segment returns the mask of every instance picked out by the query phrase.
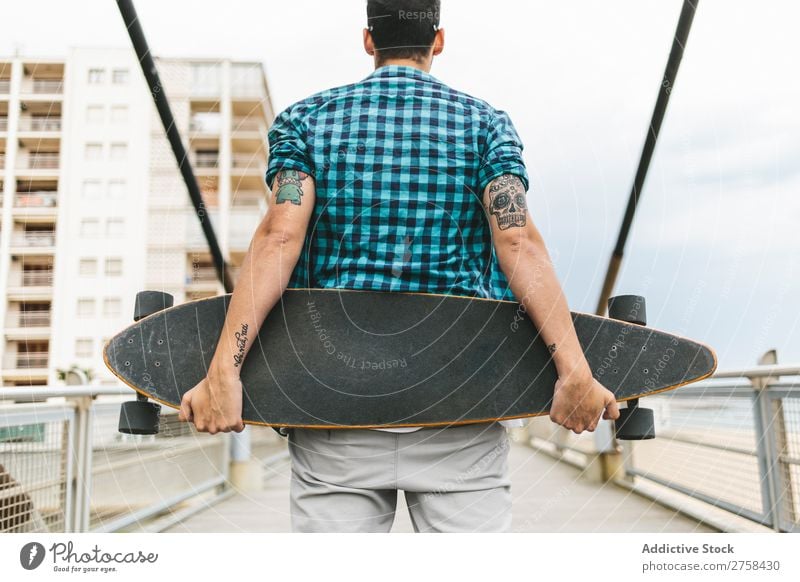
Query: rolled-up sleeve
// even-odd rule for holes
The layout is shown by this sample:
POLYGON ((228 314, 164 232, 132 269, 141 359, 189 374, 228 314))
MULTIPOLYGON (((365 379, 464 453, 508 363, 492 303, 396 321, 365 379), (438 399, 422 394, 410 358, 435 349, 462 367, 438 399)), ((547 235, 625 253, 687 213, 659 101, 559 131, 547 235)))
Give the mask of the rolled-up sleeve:
POLYGON ((272 190, 272 184, 276 174, 282 170, 298 170, 313 176, 313 166, 308 156, 304 133, 299 127, 300 123, 294 118, 291 107, 286 109, 277 116, 268 132, 269 156, 265 178, 267 186, 272 190))
POLYGON ((529 181, 527 171, 522 156, 523 145, 511 120, 505 111, 494 110, 489 120, 487 131, 487 138, 478 175, 479 185, 479 192, 483 192, 488 184, 497 177, 506 174, 513 174, 518 176, 523 183, 526 191, 529 187, 529 181))

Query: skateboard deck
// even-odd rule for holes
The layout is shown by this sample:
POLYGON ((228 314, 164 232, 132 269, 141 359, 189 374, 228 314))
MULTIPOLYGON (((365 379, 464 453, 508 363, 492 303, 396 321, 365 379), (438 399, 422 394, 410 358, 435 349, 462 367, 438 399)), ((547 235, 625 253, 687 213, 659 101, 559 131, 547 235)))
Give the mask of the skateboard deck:
MULTIPOLYGON (((550 352, 521 306, 515 302, 427 294, 290 288, 267 316, 242 365, 241 376, 244 389, 242 419, 247 424, 277 427, 362 428, 451 425, 547 415, 557 376, 550 352)), ((231 298, 230 294, 192 301, 148 315, 110 339, 103 349, 105 363, 121 381, 155 401, 178 410, 182 395, 204 378, 216 348, 231 298)), ((716 368, 716 356, 709 346, 655 329, 573 311, 574 326, 594 376, 622 401, 667 391, 710 376, 716 368)))

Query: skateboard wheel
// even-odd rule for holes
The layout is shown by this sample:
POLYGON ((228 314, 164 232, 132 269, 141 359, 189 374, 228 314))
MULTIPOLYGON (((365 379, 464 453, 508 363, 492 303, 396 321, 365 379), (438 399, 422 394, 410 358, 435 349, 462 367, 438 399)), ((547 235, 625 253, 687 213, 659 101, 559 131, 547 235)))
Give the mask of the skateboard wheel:
POLYGON ((134 321, 138 321, 147 316, 173 306, 174 300, 173 295, 161 291, 149 290, 137 292, 135 303, 134 321))
POLYGON ((131 434, 153 435, 158 433, 161 407, 158 403, 139 400, 124 402, 121 407, 118 430, 120 433, 131 434))
POLYGON ((646 314, 646 303, 644 297, 636 295, 621 295, 612 297, 608 301, 608 312, 610 318, 633 324, 642 325, 647 325, 646 314))
POLYGON ((620 410, 620 417, 615 421, 616 433, 616 438, 622 440, 642 440, 655 438, 654 414, 653 410, 636 406, 630 406, 620 410))

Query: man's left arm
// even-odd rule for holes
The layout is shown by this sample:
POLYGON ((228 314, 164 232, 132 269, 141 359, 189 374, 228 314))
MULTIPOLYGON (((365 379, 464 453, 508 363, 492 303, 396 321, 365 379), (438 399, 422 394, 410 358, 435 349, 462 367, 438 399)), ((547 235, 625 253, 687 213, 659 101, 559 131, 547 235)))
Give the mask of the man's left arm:
POLYGON ((197 430, 214 434, 218 432, 240 432, 245 428, 242 419, 242 384, 240 378, 242 365, 266 317, 283 295, 302 250, 316 195, 313 177, 298 169, 279 170, 274 177, 268 212, 255 231, 243 261, 216 350, 209 367, 206 378, 185 394, 181 403, 179 420, 194 422, 197 430))

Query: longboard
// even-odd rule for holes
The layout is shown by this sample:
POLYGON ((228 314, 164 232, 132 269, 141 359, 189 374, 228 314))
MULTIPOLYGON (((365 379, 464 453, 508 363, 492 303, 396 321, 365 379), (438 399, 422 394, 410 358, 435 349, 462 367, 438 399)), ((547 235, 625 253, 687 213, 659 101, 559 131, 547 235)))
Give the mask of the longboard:
MULTIPOLYGON (((547 415, 557 377, 551 354, 522 307, 516 302, 428 294, 316 289, 289 289, 268 315, 241 368, 244 391, 242 417, 245 424, 279 427, 335 428, 370 428, 416 426, 441 426, 547 415)), ((103 351, 105 363, 120 380, 144 396, 169 407, 179 408, 182 395, 204 378, 216 348, 231 298, 231 294, 179 304, 146 316, 108 340, 103 351)), ((718 361, 712 349, 701 343, 647 327, 573 311, 573 323, 594 376, 621 402, 671 390, 712 375, 718 361)))

